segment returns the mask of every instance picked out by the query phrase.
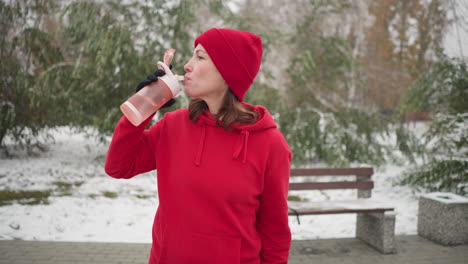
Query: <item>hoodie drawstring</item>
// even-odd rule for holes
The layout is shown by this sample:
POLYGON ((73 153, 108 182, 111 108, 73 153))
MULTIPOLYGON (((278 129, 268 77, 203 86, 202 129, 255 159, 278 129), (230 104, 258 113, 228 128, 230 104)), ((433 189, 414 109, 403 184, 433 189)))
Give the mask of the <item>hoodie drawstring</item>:
POLYGON ((200 166, 201 162, 201 158, 203 153, 205 142, 206 126, 203 124, 201 124, 201 130, 202 128, 201 135, 197 152, 196 157, 195 164, 196 166, 200 166))
POLYGON ((243 136, 243 139, 237 147, 234 153, 233 154, 233 159, 237 159, 238 158, 241 151, 244 150, 242 163, 246 163, 247 152, 248 140, 249 135, 249 131, 246 130, 242 130, 240 134, 243 136))

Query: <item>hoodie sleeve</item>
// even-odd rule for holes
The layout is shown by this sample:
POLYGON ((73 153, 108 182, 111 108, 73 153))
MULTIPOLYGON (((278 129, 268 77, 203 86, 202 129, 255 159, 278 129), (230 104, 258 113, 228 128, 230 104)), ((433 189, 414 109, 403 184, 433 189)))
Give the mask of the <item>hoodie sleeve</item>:
POLYGON ((164 122, 164 118, 159 121, 149 129, 145 131, 145 128, 149 123, 153 116, 152 115, 136 128, 124 115, 117 123, 107 155, 105 165, 105 172, 110 176, 116 178, 130 178, 136 175, 156 169, 155 152, 155 147, 159 138, 160 132, 164 122))
POLYGON ((289 183, 290 167, 292 155, 286 142, 282 135, 280 140, 274 139, 274 147, 270 150, 270 154, 264 178, 264 187, 263 192, 260 197, 260 205, 257 214, 256 226, 261 236, 262 245, 261 250, 261 264, 274 264, 287 263, 288 259, 291 242, 291 234, 288 222, 288 210, 287 199, 289 183))

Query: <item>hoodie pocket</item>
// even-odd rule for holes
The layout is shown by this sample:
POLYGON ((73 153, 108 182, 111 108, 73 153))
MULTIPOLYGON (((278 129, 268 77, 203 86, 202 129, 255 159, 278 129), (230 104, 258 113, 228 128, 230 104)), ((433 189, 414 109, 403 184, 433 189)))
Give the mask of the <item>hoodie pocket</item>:
POLYGON ((225 236, 194 233, 188 233, 180 238, 178 241, 170 241, 165 250, 163 250, 160 262, 162 264, 240 264, 240 251, 241 241, 240 237, 225 236))

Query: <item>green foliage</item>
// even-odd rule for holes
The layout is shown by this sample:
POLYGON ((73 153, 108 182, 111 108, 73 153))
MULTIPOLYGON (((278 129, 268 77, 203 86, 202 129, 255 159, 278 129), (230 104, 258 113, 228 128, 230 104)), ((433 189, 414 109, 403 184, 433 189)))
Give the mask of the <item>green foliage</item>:
POLYGON ((376 164, 381 164, 384 160, 387 153, 387 149, 376 142, 375 135, 372 134, 373 128, 368 128, 371 126, 382 126, 379 120, 365 112, 357 110, 348 109, 348 111, 335 111, 325 112, 317 109, 303 110, 298 107, 282 113, 279 119, 280 128, 288 141, 293 152, 295 165, 324 162, 324 163, 335 166, 345 166, 351 162, 370 162, 376 164))
POLYGON ((103 196, 109 198, 113 199, 118 197, 118 194, 115 192, 106 191, 102 192, 103 196))
POLYGON ((65 125, 80 128, 91 126, 95 127, 101 137, 110 134, 121 115, 118 106, 133 93, 137 83, 155 70, 157 60, 161 60, 165 50, 172 47, 177 49, 173 70, 177 73, 183 72, 183 62, 191 55, 192 47, 187 28, 196 21, 193 11, 197 1, 184 1, 174 4, 164 1, 136 1, 125 4, 117 1, 73 1, 69 2, 24 0, 7 4, 0 0, 0 12, 2 19, 0 26, 1 55, 0 118, 0 147, 5 147, 4 139, 7 134, 14 143, 30 147, 45 142, 39 137, 44 128, 65 125), (38 24, 46 18, 55 26, 49 29, 38 24))
POLYGON ((347 41, 339 36, 326 34, 320 23, 322 16, 344 12, 350 7, 345 1, 311 1, 310 5, 312 12, 301 20, 291 38, 290 43, 293 54, 288 72, 290 81, 288 92, 290 108, 282 113, 280 121, 281 128, 291 146, 296 164, 315 162, 324 162, 331 165, 343 166, 352 162, 363 162, 379 164, 385 160, 386 147, 377 141, 376 135, 385 131, 386 125, 382 118, 369 107, 365 108, 354 106, 351 101, 352 96, 350 87, 361 85, 359 80, 351 78, 353 70, 359 66, 358 62, 352 55, 352 51, 347 41))
POLYGON ((421 155, 425 152, 424 145, 420 145, 421 140, 408 129, 403 125, 399 125, 395 130, 397 146, 396 146, 399 151, 408 158, 410 162, 415 162, 416 156, 421 155))
POLYGON ((245 97, 245 101, 251 104, 256 105, 262 105, 266 107, 271 113, 273 115, 276 113, 281 113, 287 110, 284 97, 281 94, 278 89, 271 87, 264 83, 254 82, 252 86, 246 94, 245 97))
MULTIPOLYGON (((117 120, 120 116, 117 111, 113 111, 113 107, 117 107, 130 94, 138 79, 134 78, 143 68, 138 60, 139 56, 134 46, 134 39, 130 28, 119 21, 118 16, 108 5, 89 2, 76 2, 67 6, 62 14, 60 34, 64 37, 67 56, 71 58, 73 66, 68 68, 66 74, 59 71, 49 73, 48 80, 56 83, 60 80, 61 95, 66 96, 65 104, 62 112, 66 120, 70 120, 72 125, 83 127, 91 125, 103 133, 112 129, 107 122, 101 121, 110 119, 117 120), (62 79, 62 75, 68 78, 62 79)), ((50 87, 54 83, 47 82, 43 85, 50 87)))
MULTIPOLYGON (((425 161, 414 170, 406 172, 400 183, 415 185, 437 191, 452 191, 463 195, 467 193, 466 186, 467 180, 468 158, 468 106, 465 101, 468 96, 468 75, 466 62, 445 58, 437 63, 416 82, 399 107, 399 117, 403 116, 407 111, 423 110, 430 111, 431 117, 429 128, 422 137, 421 145, 415 145, 416 149, 424 149, 417 152, 425 161)), ((410 146, 407 155, 416 155, 410 146)), ((410 145, 402 137, 399 144, 410 145)))
POLYGON ((41 129, 49 124, 47 117, 53 109, 48 103, 54 100, 49 93, 45 96, 40 96, 45 92, 36 85, 36 75, 42 70, 62 59, 60 51, 53 43, 51 36, 31 26, 30 20, 39 15, 45 15, 56 10, 55 1, 48 1, 42 4, 42 8, 37 5, 25 5, 24 1, 16 1, 8 6, 4 1, 0 1, 0 17, 2 17, 0 25, 0 58, 1 62, 0 68, 0 148, 4 146, 3 140, 7 134, 11 136, 12 140, 22 146, 28 146, 28 151, 32 152, 36 149, 42 150, 46 149, 41 143, 51 139, 47 133, 41 133, 41 129))
POLYGON ((456 193, 462 195, 468 195, 468 161, 458 160, 434 159, 427 163, 414 169, 406 174, 406 176, 399 183, 403 185, 409 185, 419 190, 423 189, 431 192, 440 191, 456 193))
POLYGON ((52 192, 48 190, 44 191, 22 191, 4 190, 0 190, 0 206, 9 205, 16 201, 20 204, 25 205, 48 204, 48 199, 52 192))
POLYGON ((398 108, 398 117, 402 117, 405 113, 413 111, 422 110, 430 111, 434 113, 441 112, 448 114, 464 113, 468 112, 468 104, 466 104, 466 98, 468 98, 468 71, 466 63, 456 59, 442 58, 440 62, 435 63, 412 87, 403 98, 398 108))

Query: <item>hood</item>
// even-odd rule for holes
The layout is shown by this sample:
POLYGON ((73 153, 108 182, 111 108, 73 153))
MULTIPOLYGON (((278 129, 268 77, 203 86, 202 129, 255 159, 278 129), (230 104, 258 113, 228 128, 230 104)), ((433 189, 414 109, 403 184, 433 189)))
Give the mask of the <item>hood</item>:
MULTIPOLYGON (((238 159, 243 152, 242 158, 242 162, 246 164, 246 160, 248 151, 248 146, 249 134, 269 129, 275 129, 277 126, 273 119, 271 115, 265 107, 259 105, 255 106, 242 102, 243 105, 249 108, 255 110, 259 114, 257 120, 254 124, 235 124, 231 125, 232 132, 239 135, 233 155, 232 154, 233 159, 238 159)), ((197 124, 201 127, 201 131, 202 130, 196 156, 195 163, 198 166, 200 166, 203 153, 204 146, 205 144, 206 126, 216 127, 216 120, 210 113, 208 109, 202 114, 200 115, 197 124)), ((222 120, 220 123, 222 124, 222 120)))

